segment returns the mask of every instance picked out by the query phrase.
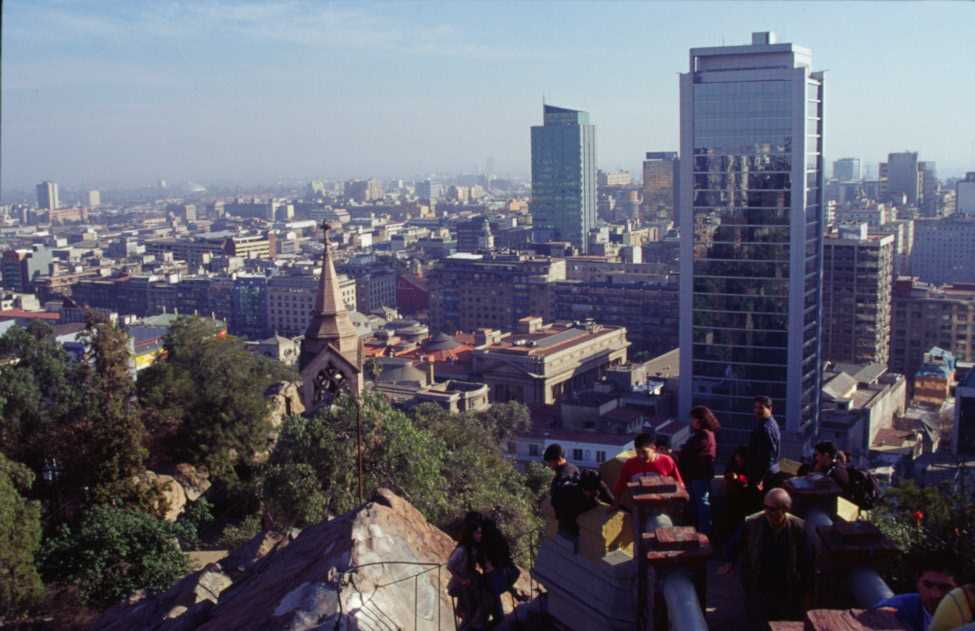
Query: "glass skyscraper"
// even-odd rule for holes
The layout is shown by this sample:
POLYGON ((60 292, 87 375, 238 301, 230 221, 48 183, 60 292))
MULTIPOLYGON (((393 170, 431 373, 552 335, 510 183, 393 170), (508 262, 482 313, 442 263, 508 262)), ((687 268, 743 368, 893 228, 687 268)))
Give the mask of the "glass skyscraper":
POLYGON ((589 123, 589 113, 546 105, 543 114, 543 125, 531 127, 532 175, 532 192, 531 211, 536 235, 543 240, 568 241, 583 253, 588 253, 589 234, 596 221, 597 199, 597 176, 595 140, 595 127, 589 123))
POLYGON ((817 431, 821 376, 820 344, 823 211, 821 204, 823 131, 823 74, 811 71, 811 51, 791 44, 776 42, 773 33, 754 33, 751 45, 698 48, 690 50, 690 69, 680 77, 681 113, 680 209, 681 256, 680 341, 680 411, 685 419, 691 405, 703 404, 711 408, 723 424, 718 441, 728 445, 744 444, 753 425, 753 398, 759 395, 771 396, 783 433, 783 455, 801 454, 817 431))

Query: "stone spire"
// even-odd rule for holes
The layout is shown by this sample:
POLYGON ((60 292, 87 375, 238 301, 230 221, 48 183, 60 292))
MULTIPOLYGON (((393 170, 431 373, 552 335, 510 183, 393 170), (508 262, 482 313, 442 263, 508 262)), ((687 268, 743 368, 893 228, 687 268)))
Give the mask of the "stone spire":
POLYGON ((328 234, 331 227, 326 223, 322 223, 324 250, 322 261, 322 269, 315 304, 302 345, 300 365, 304 366, 329 345, 352 363, 359 365, 358 336, 343 302, 337 276, 331 254, 328 234))

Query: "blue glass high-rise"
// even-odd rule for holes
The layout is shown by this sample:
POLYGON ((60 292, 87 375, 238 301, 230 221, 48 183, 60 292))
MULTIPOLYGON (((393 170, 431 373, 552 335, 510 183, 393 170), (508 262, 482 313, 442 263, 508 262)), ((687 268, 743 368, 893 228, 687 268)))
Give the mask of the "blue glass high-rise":
POLYGON ((595 136, 595 127, 589 123, 589 113, 546 105, 543 114, 543 125, 531 127, 532 173, 532 193, 531 210, 535 231, 538 239, 568 241, 582 253, 588 253, 589 231, 595 226, 597 205, 597 178, 595 136))
POLYGON ((743 444, 753 425, 753 398, 761 394, 773 398, 776 416, 783 427, 783 452, 787 455, 802 455, 817 430, 821 379, 820 343, 823 210, 821 205, 823 133, 823 73, 811 72, 811 51, 794 45, 776 42, 772 33, 755 33, 751 45, 691 49, 689 72, 681 75, 681 151, 680 170, 681 292, 680 316, 681 366, 680 409, 683 416, 695 403, 710 406, 724 425, 718 440, 727 445, 743 444))

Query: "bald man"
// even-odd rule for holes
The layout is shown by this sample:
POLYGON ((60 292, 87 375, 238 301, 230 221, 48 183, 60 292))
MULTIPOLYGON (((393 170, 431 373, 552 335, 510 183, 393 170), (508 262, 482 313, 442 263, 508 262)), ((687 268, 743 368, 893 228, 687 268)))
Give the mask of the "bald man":
POLYGON ((746 598, 746 607, 751 628, 765 630, 770 620, 798 620, 802 618, 804 596, 808 593, 812 577, 811 556, 803 534, 804 521, 788 512, 793 502, 787 491, 776 487, 765 494, 762 511, 748 517, 739 532, 740 536, 733 544, 733 558, 737 562, 746 598))

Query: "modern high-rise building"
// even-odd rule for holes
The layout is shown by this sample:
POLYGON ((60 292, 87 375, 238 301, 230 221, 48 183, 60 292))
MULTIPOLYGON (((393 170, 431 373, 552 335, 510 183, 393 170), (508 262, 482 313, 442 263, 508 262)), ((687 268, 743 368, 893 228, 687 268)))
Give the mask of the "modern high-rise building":
POLYGON ((899 203, 903 197, 908 205, 919 205, 923 197, 923 171, 920 166, 917 152, 888 153, 888 162, 879 164, 880 177, 885 190, 885 199, 899 203))
POLYGON ((545 104, 543 114, 543 125, 531 127, 532 177, 532 192, 531 211, 534 225, 542 240, 568 241, 582 253, 588 253, 589 233, 596 223, 597 205, 597 179, 595 126, 590 124, 588 113, 545 104))
POLYGON ((651 212, 662 206, 670 210, 670 217, 676 218, 675 201, 675 195, 679 174, 678 163, 678 154, 674 152, 646 152, 643 164, 643 194, 645 207, 651 212))
POLYGON ((90 208, 98 208, 101 204, 101 200, 100 191, 96 190, 90 190, 87 194, 87 206, 90 208))
POLYGON ((824 213, 821 206, 824 74, 811 70, 811 51, 790 43, 777 43, 774 33, 753 33, 751 45, 712 47, 690 49, 690 71, 681 75, 680 252, 680 415, 685 418, 692 405, 703 404, 714 410, 724 427, 719 440, 726 445, 744 444, 754 424, 753 400, 762 395, 773 398, 776 418, 783 427, 783 454, 796 456, 804 452, 817 430, 821 385, 821 292, 824 213))
POLYGON ((957 182, 956 187, 956 203, 955 210, 956 214, 970 215, 975 216, 975 172, 967 172, 965 178, 957 182))
POLYGON ((833 162, 833 178, 843 182, 862 180, 861 162, 859 158, 842 158, 833 162))
POLYGON ((494 237, 487 217, 480 215, 457 224, 457 251, 470 253, 489 252, 494 249, 494 237))
POLYGON ((835 362, 873 363, 888 364, 891 318, 891 291, 893 280, 895 237, 891 235, 869 235, 867 224, 840 224, 838 235, 824 239, 823 291, 823 332, 822 352, 825 359, 835 362))
POLYGON ((36 186, 37 201, 39 209, 54 210, 60 207, 58 188, 57 182, 44 181, 36 186))
POLYGON ((941 189, 940 182, 937 177, 936 163, 931 161, 923 161, 918 163, 921 176, 921 198, 918 203, 922 210, 924 216, 931 217, 936 217, 941 215, 941 210, 940 197, 941 189))

